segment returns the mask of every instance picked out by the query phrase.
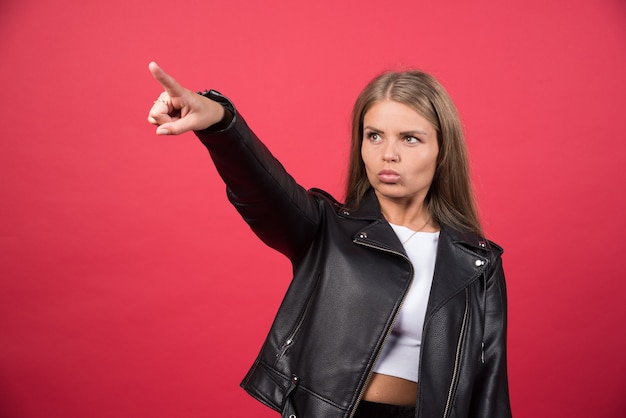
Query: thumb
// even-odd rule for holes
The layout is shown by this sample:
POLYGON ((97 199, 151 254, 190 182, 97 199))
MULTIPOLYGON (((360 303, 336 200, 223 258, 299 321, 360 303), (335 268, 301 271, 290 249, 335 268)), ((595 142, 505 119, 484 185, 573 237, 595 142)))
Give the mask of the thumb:
POLYGON ((182 118, 175 121, 162 124, 156 130, 156 135, 179 135, 189 131, 193 130, 193 121, 189 120, 192 118, 182 118))
POLYGON ((177 81, 163 70, 155 61, 149 63, 148 67, 153 76, 161 85, 170 97, 179 97, 184 94, 185 90, 177 81))

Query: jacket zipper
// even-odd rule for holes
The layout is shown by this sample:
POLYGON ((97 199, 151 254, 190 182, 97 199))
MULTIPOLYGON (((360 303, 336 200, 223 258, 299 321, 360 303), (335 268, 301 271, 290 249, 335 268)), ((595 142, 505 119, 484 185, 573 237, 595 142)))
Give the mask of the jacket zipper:
POLYGON ((452 400, 453 391, 457 381, 458 377, 461 349, 464 336, 466 329, 466 325, 468 317, 469 309, 469 291, 466 287, 465 291, 466 297, 465 311, 464 312, 463 321, 459 335, 459 339, 457 345, 453 374, 452 379, 450 385, 448 396, 444 413, 443 418, 447 418, 449 414, 452 400))
POLYGON ((409 285, 403 296, 399 306, 394 316, 391 324, 384 337, 381 347, 376 354, 372 366, 368 372, 368 376, 364 384, 359 393, 355 406, 347 418, 353 418, 356 413, 357 407, 361 401, 365 391, 367 388, 372 374, 371 369, 377 362, 380 356, 380 354, 388 339, 393 330, 393 327, 399 315, 413 280, 414 273, 412 264, 408 258, 401 253, 384 248, 357 241, 353 241, 360 245, 397 255, 404 259, 408 262, 411 269, 410 272, 410 280, 409 285))
POLYGON ((293 343, 295 338, 299 331, 306 317, 311 304, 311 302, 319 281, 320 274, 318 272, 318 277, 306 303, 305 307, 296 324, 294 328, 285 341, 281 346, 280 351, 276 355, 275 364, 279 362, 293 343))

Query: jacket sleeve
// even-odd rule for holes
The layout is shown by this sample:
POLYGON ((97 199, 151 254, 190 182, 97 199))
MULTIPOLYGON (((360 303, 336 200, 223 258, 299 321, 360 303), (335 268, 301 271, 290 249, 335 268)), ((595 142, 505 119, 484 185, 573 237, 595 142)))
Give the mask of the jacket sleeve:
POLYGON ((493 266, 486 282, 486 302, 484 344, 484 363, 481 368, 472 396, 470 416, 478 418, 506 418, 511 416, 507 370, 506 345, 507 323, 507 302, 505 278, 501 259, 498 255, 493 262, 493 266))
POLYGON ((307 246, 314 238, 320 222, 320 213, 316 199, 296 182, 249 128, 244 120, 228 99, 212 90, 207 97, 220 103, 233 114, 233 120, 223 129, 210 129, 194 132, 207 148, 218 172, 226 185, 228 199, 263 242, 292 259, 307 246))

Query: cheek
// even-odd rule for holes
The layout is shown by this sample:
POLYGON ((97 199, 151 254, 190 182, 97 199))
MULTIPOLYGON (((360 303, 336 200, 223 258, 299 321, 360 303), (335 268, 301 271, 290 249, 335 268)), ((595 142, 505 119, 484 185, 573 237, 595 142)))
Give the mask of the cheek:
POLYGON ((431 160, 427 167, 427 169, 431 177, 434 176, 437 166, 437 159, 435 158, 431 160))
POLYGON ((439 151, 438 147, 433 147, 433 148, 429 154, 426 158, 426 163, 430 170, 434 172, 436 168, 438 163, 438 159, 439 151))
POLYGON ((371 167, 371 160, 372 162, 371 155, 371 150, 366 146, 364 141, 361 147, 361 158, 365 167, 367 172, 369 172, 371 167))
POLYGON ((431 165, 429 167, 429 171, 430 181, 431 183, 434 179, 435 174, 437 170, 438 164, 436 156, 432 161, 431 165))
POLYGON ((414 160, 415 174, 421 176, 425 178, 429 178, 429 182, 434 175, 437 165, 437 155, 431 154, 427 156, 423 156, 415 161, 414 160))

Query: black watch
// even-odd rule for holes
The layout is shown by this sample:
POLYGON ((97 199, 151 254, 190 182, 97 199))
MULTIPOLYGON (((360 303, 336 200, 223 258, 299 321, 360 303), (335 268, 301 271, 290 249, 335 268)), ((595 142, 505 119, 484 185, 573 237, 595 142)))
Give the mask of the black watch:
POLYGON ((234 106, 230 100, 216 90, 211 89, 197 92, 199 94, 209 99, 218 103, 224 107, 225 113, 223 119, 219 122, 212 126, 206 129, 212 131, 216 131, 223 130, 229 127, 234 119, 234 116, 236 113, 234 106))

